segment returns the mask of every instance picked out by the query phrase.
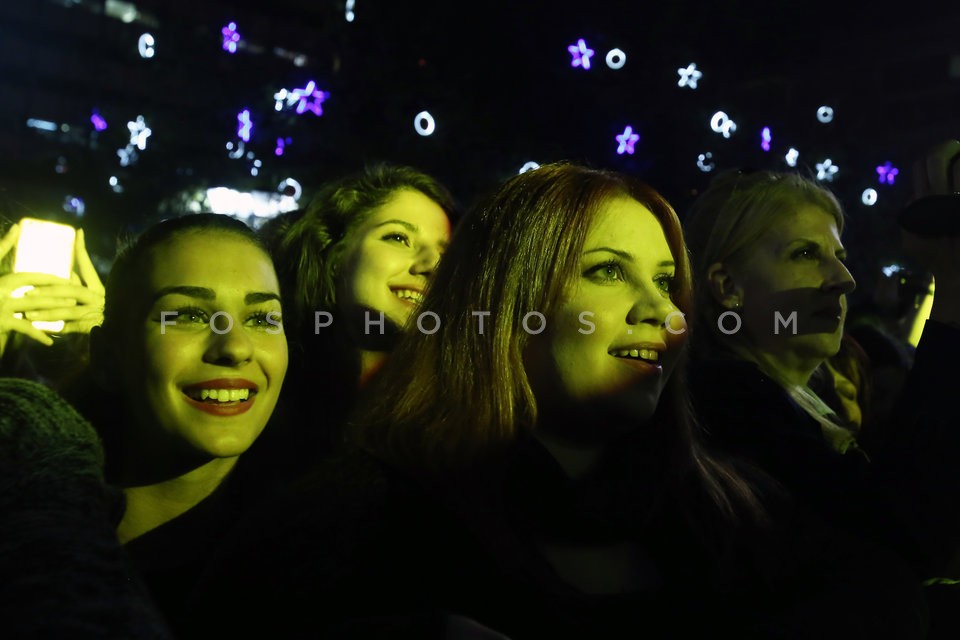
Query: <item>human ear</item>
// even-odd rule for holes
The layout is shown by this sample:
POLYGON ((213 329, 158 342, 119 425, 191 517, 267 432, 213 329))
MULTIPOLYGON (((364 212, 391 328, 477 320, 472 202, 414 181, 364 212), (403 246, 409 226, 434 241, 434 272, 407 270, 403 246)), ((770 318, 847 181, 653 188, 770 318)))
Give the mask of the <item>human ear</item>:
POLYGON ((712 264, 707 270, 706 275, 708 289, 713 299, 722 306, 728 309, 734 309, 739 308, 742 302, 742 289, 736 282, 730 270, 720 262, 712 264))

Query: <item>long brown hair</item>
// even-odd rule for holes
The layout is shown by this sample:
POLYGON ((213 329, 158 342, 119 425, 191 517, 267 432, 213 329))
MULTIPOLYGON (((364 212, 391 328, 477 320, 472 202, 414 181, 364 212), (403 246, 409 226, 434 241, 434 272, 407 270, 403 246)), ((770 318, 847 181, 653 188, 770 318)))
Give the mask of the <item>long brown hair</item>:
MULTIPOLYGON (((690 268, 677 215, 666 200, 646 184, 621 174, 558 162, 512 177, 461 221, 421 307, 422 327, 408 332, 365 395, 364 409, 353 419, 349 433, 359 446, 404 469, 432 473, 461 469, 511 446, 537 426, 537 404, 522 359, 530 337, 521 324, 529 311, 540 311, 548 322, 577 274, 586 234, 598 211, 613 198, 630 197, 647 207, 660 222, 676 262, 675 304, 683 312, 689 311, 692 291, 690 268), (476 312, 489 312, 481 334, 476 312)), ((752 493, 736 474, 707 455, 699 445, 680 366, 668 382, 651 425, 665 480, 687 481, 693 476, 712 502, 728 514, 735 510, 731 491, 750 501, 752 493)))
POLYGON ((450 218, 455 214, 455 203, 449 191, 434 178, 412 167, 380 163, 369 166, 357 172, 324 184, 305 210, 298 211, 265 236, 283 289, 288 333, 297 341, 313 333, 315 311, 325 311, 337 316, 336 279, 349 237, 374 211, 402 191, 417 191, 436 202, 450 218))

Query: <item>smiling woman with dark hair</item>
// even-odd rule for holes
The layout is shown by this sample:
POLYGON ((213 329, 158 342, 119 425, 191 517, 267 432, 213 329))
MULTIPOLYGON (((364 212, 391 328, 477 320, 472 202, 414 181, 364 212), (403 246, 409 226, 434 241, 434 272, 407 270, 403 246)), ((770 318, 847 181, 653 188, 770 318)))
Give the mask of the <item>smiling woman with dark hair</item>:
POLYGON ((176 624, 178 602, 183 600, 211 547, 241 506, 244 483, 238 477, 238 460, 251 448, 271 418, 287 368, 286 342, 282 325, 280 291, 272 262, 252 231, 238 220, 210 214, 197 214, 162 222, 148 229, 117 257, 107 282, 104 324, 92 333, 92 374, 108 393, 93 410, 95 423, 106 436, 108 480, 123 489, 127 503, 117 531, 163 611, 176 624))
POLYGON ((340 438, 340 428, 354 406, 358 389, 382 366, 396 342, 416 318, 415 314, 448 241, 455 207, 451 194, 436 179, 412 167, 389 164, 376 164, 323 184, 305 209, 286 215, 284 219, 269 226, 264 235, 274 260, 283 291, 287 333, 290 344, 291 371, 281 404, 285 427, 295 430, 296 452, 305 455, 307 465, 334 447, 340 438), (320 413, 323 423, 305 428, 320 413))

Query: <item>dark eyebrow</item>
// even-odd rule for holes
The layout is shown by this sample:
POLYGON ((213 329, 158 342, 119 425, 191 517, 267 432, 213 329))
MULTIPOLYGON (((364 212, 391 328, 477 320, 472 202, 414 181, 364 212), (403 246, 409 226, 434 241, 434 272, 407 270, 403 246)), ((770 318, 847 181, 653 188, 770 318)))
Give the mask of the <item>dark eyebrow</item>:
MULTIPOLYGON (((211 289, 202 287, 182 285, 165 287, 156 292, 153 298, 153 303, 167 295, 177 294, 208 301, 212 301, 216 299, 216 293, 211 289)), ((244 300, 245 304, 255 304, 273 300, 280 301, 280 296, 272 292, 251 292, 246 294, 244 300)))
POLYGON ((376 228, 390 224, 398 224, 404 227, 410 231, 416 233, 420 231, 419 227, 409 222, 399 219, 391 219, 379 223, 373 228, 376 228))
MULTIPOLYGON (((608 247, 599 247, 587 250, 583 254, 587 254, 595 252, 608 252, 616 255, 628 261, 633 262, 634 258, 630 253, 608 247)), ((659 262, 658 266, 663 267, 674 267, 676 263, 672 260, 668 260, 659 262)))
POLYGON ((624 259, 632 262, 634 259, 630 253, 623 251, 607 247, 598 247, 584 251, 584 254, 587 254, 597 252, 608 252, 619 256, 624 259))
MULTIPOLYGON (((404 220, 398 219, 390 219, 377 224, 374 228, 378 228, 385 225, 392 224, 397 224, 402 226, 413 233, 419 233, 420 229, 418 226, 404 220)), ((446 249, 449 244, 448 241, 441 240, 437 243, 442 249, 446 249)))
POLYGON ((215 292, 211 289, 202 287, 181 285, 171 286, 162 288, 155 293, 153 297, 154 302, 165 296, 175 294, 183 295, 189 297, 213 301, 216 297, 215 292))
POLYGON ((278 294, 270 292, 250 292, 252 293, 247 293, 244 300, 247 305, 265 302, 272 300, 281 301, 280 297, 278 294))

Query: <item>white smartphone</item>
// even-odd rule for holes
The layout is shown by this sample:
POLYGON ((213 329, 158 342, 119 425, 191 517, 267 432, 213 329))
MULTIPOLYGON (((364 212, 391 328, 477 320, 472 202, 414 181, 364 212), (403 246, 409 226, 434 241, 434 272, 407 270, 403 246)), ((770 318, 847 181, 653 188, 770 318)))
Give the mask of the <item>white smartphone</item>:
MULTIPOLYGON (((30 218, 24 218, 19 222, 20 234, 16 248, 13 272, 46 273, 66 279, 70 278, 74 257, 74 249, 76 237, 76 229, 69 225, 30 218)), ((56 333, 63 330, 65 323, 61 321, 33 321, 33 326, 43 331, 56 333)), ((15 297, 22 297, 24 293, 33 287, 27 286, 15 290, 11 295, 15 297)))

